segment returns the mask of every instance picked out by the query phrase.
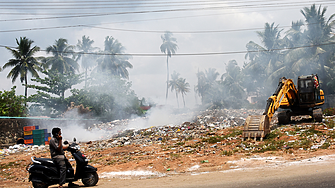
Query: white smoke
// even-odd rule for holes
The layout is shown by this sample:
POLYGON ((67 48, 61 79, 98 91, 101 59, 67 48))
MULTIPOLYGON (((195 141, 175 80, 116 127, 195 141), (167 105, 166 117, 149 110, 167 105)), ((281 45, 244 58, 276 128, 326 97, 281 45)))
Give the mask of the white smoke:
MULTIPOLYGON (((117 125, 114 123, 120 121, 118 120, 111 122, 101 123, 97 126, 92 125, 89 129, 81 125, 75 121, 68 121, 64 125, 58 126, 62 131, 63 140, 72 141, 74 137, 79 142, 86 142, 90 141, 103 140, 111 138, 115 134, 121 132, 125 130, 134 129, 136 130, 159 126, 170 125, 178 125, 186 121, 190 121, 193 116, 193 113, 176 113, 176 110, 171 107, 164 106, 152 108, 147 112, 146 117, 135 117, 131 119, 127 120, 119 120, 128 123, 125 125, 117 125)), ((53 127, 47 127, 51 131, 53 127)), ((78 114, 78 120, 80 117, 78 114)))

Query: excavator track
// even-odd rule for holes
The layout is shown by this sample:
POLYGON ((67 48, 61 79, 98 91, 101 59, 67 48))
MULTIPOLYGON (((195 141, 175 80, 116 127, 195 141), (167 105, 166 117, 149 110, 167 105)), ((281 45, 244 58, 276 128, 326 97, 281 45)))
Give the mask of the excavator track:
POLYGON ((244 129, 242 135, 243 139, 246 138, 251 139, 249 138, 254 138, 255 140, 259 137, 261 141, 270 131, 270 126, 269 117, 266 115, 255 115, 251 116, 249 115, 246 120, 245 124, 244 125, 244 129))

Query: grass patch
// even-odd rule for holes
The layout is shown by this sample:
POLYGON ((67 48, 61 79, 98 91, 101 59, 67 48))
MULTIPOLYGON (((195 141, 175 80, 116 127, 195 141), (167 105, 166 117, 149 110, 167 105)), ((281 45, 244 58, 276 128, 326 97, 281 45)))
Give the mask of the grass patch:
POLYGON ((229 156, 233 155, 233 151, 229 150, 230 151, 225 150, 221 152, 221 155, 228 156, 229 156))

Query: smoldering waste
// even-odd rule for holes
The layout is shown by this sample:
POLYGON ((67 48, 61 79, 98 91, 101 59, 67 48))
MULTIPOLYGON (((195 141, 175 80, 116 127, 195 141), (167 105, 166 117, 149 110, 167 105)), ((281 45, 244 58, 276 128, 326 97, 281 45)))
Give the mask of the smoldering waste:
MULTIPOLYGON (((320 123, 308 122, 303 122, 281 126, 276 125, 277 120, 273 117, 271 137, 262 141, 242 141, 241 134, 245 120, 248 115, 257 115, 262 114, 263 110, 249 110, 245 109, 233 110, 222 109, 224 110, 208 110, 195 114, 180 114, 178 118, 191 117, 189 121, 174 124, 158 125, 149 125, 145 128, 133 128, 128 125, 134 125, 134 120, 120 120, 93 125, 87 129, 90 131, 100 130, 105 133, 100 140, 94 140, 80 143, 81 151, 86 154, 92 165, 103 171, 120 171, 139 169, 150 169, 157 172, 184 172, 194 168, 199 169, 203 169, 204 167, 231 168, 237 164, 229 163, 229 160, 255 158, 261 158, 262 153, 269 151, 278 152, 282 155, 286 153, 291 158, 302 154, 308 157, 310 153, 323 150, 329 151, 333 151, 335 144, 335 132, 333 128, 335 124, 335 116, 324 117, 324 121, 320 123)), ((16 145, 0 151, 1 158, 0 163, 4 173, 0 173, 0 180, 7 178, 15 178, 19 181, 26 181, 26 178, 21 179, 18 177, 26 177, 24 167, 29 164, 31 156, 44 157, 49 157, 48 147, 39 146, 16 145), (8 175, 7 171, 16 172, 21 175, 15 175, 15 173, 8 175), (15 161, 14 157, 19 157, 22 161, 15 161)), ((298 117, 297 121, 305 117, 298 117)), ((69 153, 67 158, 72 158, 69 153)))

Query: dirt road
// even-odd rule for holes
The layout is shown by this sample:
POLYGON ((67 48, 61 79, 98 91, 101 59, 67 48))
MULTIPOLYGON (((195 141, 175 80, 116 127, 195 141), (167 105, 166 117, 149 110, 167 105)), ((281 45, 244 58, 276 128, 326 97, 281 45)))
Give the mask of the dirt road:
POLYGON ((167 187, 180 187, 184 188, 193 187, 257 187, 306 187, 310 186, 315 187, 333 187, 334 185, 335 169, 335 161, 329 161, 324 163, 285 166, 275 168, 273 167, 254 168, 246 169, 241 169, 217 172, 213 172, 195 175, 186 174, 160 178, 156 179, 145 179, 141 180, 129 179, 102 179, 99 183, 97 187, 102 188, 119 187, 144 187, 148 188, 167 187))
MULTIPOLYGON (((258 187, 308 187, 334 187, 335 183, 335 160, 320 160, 317 162, 303 163, 305 162, 297 163, 289 163, 284 165, 280 164, 275 166, 271 165, 257 166, 250 168, 240 168, 232 170, 220 171, 215 172, 171 175, 165 177, 150 179, 125 179, 113 178, 109 179, 101 178, 96 188, 107 188, 116 187, 120 188, 125 187, 158 188, 167 187, 183 188, 200 187, 212 188, 227 187, 241 187, 245 188, 258 187)), ((84 187, 81 183, 79 187, 84 187)), ((50 186, 55 188, 58 186, 50 186)))

